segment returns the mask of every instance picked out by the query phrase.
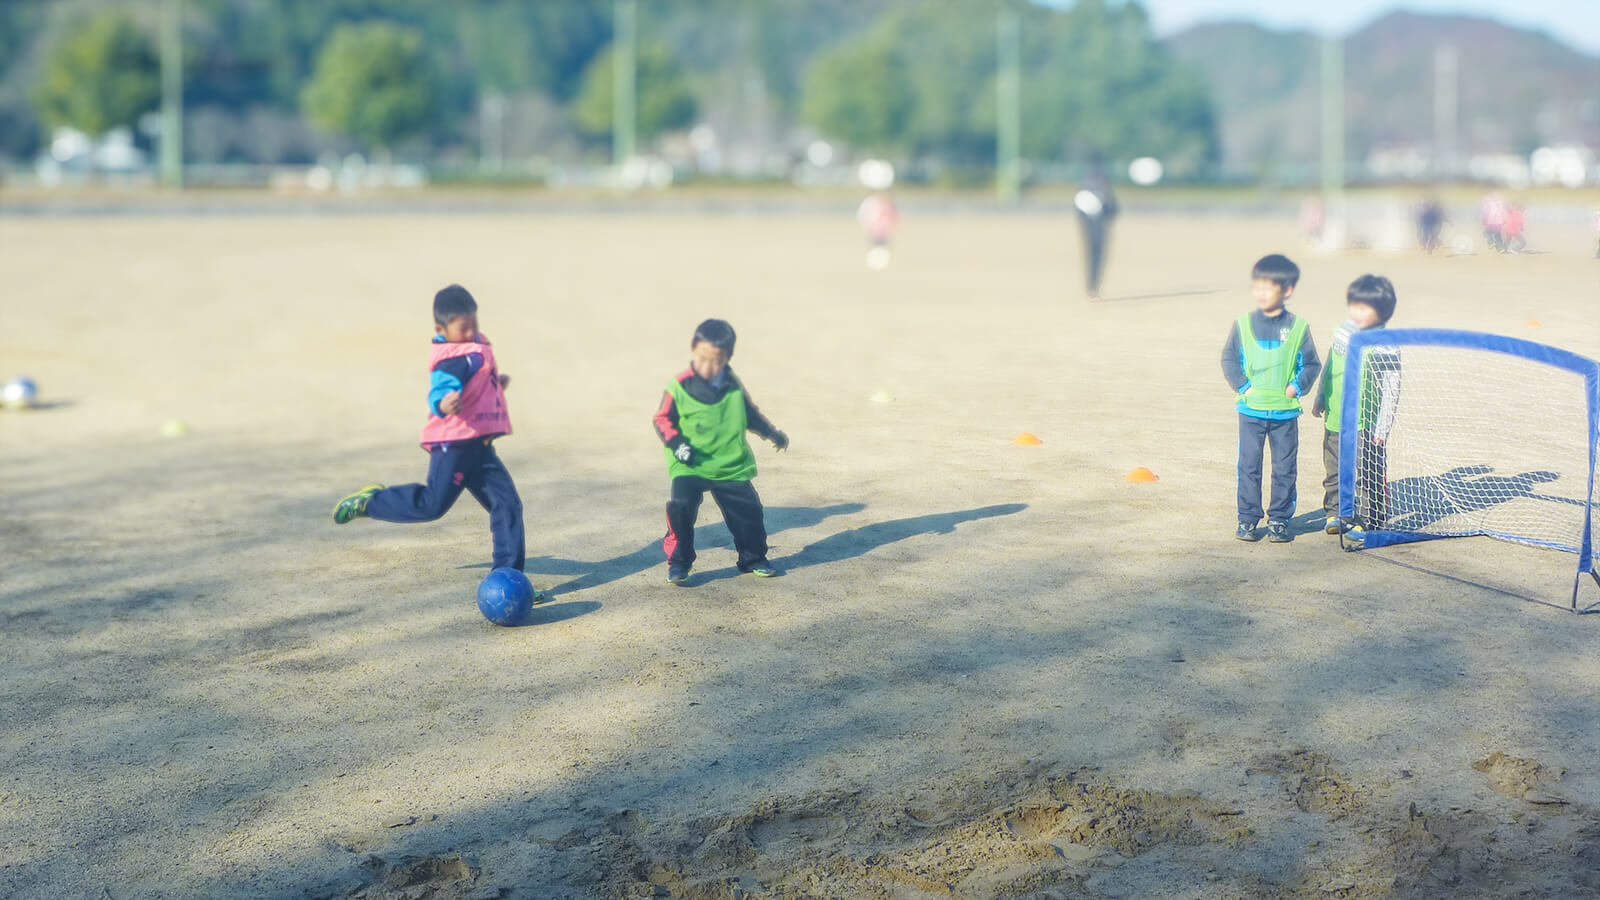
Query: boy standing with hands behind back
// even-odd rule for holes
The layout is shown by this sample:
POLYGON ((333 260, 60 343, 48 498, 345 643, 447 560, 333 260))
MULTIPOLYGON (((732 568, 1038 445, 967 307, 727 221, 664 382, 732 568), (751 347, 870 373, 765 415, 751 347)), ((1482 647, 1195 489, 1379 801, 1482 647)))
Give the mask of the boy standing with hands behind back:
POLYGON ((1311 391, 1322 368, 1306 323, 1286 309, 1284 303, 1294 292, 1300 269, 1284 255, 1274 254, 1259 259, 1252 270, 1252 291, 1258 309, 1240 316, 1229 332, 1221 358, 1223 374, 1237 396, 1239 435, 1236 538, 1252 543, 1261 539, 1258 525, 1262 515, 1262 471, 1265 445, 1270 442, 1272 457, 1272 485, 1266 536, 1271 543, 1292 541, 1287 525, 1296 507, 1299 399, 1311 391))
MULTIPOLYGON (((1397 306, 1396 290, 1389 278, 1366 273, 1352 282, 1347 291, 1347 319, 1334 334, 1326 367, 1313 404, 1313 416, 1325 417, 1325 435, 1323 444, 1325 532, 1329 534, 1352 533, 1353 539, 1360 540, 1362 523, 1342 521, 1339 517, 1340 440, 1344 407, 1344 376, 1349 338, 1356 332, 1386 327, 1397 306)), ((1392 349, 1375 348, 1369 351, 1367 369, 1375 375, 1376 401, 1370 405, 1376 412, 1363 411, 1358 418, 1358 451, 1365 451, 1366 466, 1358 470, 1358 480, 1374 479, 1378 484, 1358 493, 1367 509, 1357 510, 1369 528, 1381 525, 1386 462, 1383 446, 1394 420, 1399 388, 1399 357, 1392 349)), ((1358 452, 1357 463, 1363 462, 1363 454, 1358 452)))

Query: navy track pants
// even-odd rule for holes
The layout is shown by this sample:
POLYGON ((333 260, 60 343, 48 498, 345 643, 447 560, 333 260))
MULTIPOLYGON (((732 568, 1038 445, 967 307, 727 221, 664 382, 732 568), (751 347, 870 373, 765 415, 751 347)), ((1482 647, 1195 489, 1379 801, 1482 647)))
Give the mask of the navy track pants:
POLYGON ((479 439, 438 445, 430 450, 427 483, 390 486, 373 496, 367 506, 367 515, 374 520, 404 523, 419 523, 437 520, 449 510, 465 489, 489 512, 493 544, 493 567, 523 569, 525 562, 525 540, 522 505, 512 478, 491 444, 479 439))

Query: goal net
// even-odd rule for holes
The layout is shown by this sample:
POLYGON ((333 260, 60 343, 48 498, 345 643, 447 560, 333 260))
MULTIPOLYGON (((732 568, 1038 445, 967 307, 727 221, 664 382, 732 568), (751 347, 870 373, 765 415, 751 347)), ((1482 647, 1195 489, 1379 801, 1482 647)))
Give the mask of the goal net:
POLYGON ((1520 339, 1464 331, 1432 329, 1377 330, 1353 334, 1347 351, 1340 425, 1340 515, 1366 530, 1365 548, 1438 538, 1479 535, 1575 553, 1579 575, 1592 572, 1600 582, 1595 560, 1597 439, 1600 435, 1600 363, 1567 351, 1520 339))

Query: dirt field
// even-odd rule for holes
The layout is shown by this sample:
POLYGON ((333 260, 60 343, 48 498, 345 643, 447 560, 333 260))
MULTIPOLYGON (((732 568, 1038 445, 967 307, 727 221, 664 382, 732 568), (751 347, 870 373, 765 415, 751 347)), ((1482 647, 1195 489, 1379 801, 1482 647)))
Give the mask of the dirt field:
MULTIPOLYGON (((1343 286, 1366 270, 1391 275, 1401 296, 1395 325, 1443 325, 1526 336, 1600 356, 1600 262, 1583 227, 1532 229, 1537 255, 1437 258, 1300 252, 1290 221, 1128 218, 1115 232, 1105 305, 1082 301, 1072 223, 1043 216, 909 217, 892 268, 871 274, 847 217, 505 216, 0 218, 0 377, 34 375, 46 407, 0 417, 0 896, 29 898, 250 897, 472 898, 1519 897, 1600 893, 1600 620, 1529 601, 1567 602, 1575 558, 1476 540, 1347 555, 1321 533, 1278 546, 1233 540, 1235 418, 1217 360, 1230 319, 1249 307, 1248 266, 1261 253, 1287 249, 1306 269, 1294 301, 1323 346, 1343 315, 1343 286), (486 515, 467 498, 435 525, 331 524, 333 501, 364 482, 417 480, 431 292, 454 280, 474 291, 506 374, 516 434, 499 445, 527 506, 530 577, 558 595, 522 628, 489 626, 471 600, 490 552, 486 515), (741 334, 733 366, 794 445, 787 455, 757 447, 778 580, 736 577, 726 533, 707 504, 695 581, 685 590, 663 583, 664 465, 647 421, 696 321, 729 317, 741 334), (1140 464, 1162 476, 1154 485, 1123 481, 1140 464)), ((1302 426, 1300 511, 1318 509, 1321 425, 1302 426)))

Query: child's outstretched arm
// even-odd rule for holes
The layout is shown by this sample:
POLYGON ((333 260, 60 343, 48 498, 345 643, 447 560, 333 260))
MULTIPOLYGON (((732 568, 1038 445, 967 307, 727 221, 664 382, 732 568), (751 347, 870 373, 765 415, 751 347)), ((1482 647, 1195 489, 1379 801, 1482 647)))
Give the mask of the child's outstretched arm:
POLYGON ((780 451, 786 450, 789 445, 789 440, 786 434, 775 426, 771 421, 764 416, 756 406, 747 391, 743 391, 746 410, 747 429, 774 444, 775 448, 780 451))

